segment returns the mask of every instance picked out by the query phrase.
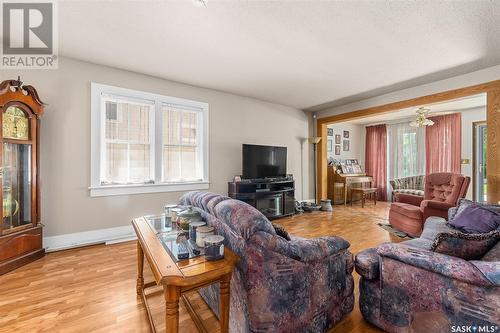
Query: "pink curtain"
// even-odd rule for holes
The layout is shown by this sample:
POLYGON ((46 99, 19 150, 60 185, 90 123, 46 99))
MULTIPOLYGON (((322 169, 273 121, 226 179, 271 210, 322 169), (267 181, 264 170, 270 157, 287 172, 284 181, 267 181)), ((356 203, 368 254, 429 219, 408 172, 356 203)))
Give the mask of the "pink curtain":
POLYGON ((373 177, 373 186, 378 188, 378 199, 382 201, 387 201, 387 129, 385 124, 382 125, 372 126, 366 127, 366 148, 365 155, 366 173, 373 177))
POLYGON ((426 126, 426 174, 441 172, 461 173, 461 115, 458 113, 454 114, 432 117, 428 118, 434 122, 434 126, 426 126))

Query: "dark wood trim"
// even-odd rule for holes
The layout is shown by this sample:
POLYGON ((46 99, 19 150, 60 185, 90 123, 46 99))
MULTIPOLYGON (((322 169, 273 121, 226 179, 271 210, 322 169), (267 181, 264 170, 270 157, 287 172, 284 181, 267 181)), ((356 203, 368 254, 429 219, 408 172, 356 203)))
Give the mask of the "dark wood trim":
MULTIPOLYGON (((378 106, 367 108, 332 116, 325 117, 317 119, 317 135, 323 137, 318 148, 317 179, 317 199, 326 198, 327 194, 327 188, 326 184, 327 176, 327 162, 326 143, 327 138, 326 127, 330 124, 377 115, 389 113, 402 109, 410 107, 414 107, 485 93, 487 94, 487 124, 488 128, 495 128, 495 131, 488 131, 488 146, 491 147, 499 140, 500 136, 500 80, 489 82, 472 86, 437 93, 378 106)), ((500 148, 490 149, 488 156, 488 201, 492 202, 496 202, 500 201, 500 161, 495 160, 500 152, 500 148)))
POLYGON ((487 198, 489 203, 496 204, 500 204, 500 124, 500 85, 494 90, 487 91, 487 139, 488 143, 487 160, 487 181, 488 185, 487 198))
POLYGON ((37 250, 23 255, 12 259, 1 264, 0 267, 0 275, 4 274, 15 269, 19 267, 27 264, 41 258, 45 255, 45 250, 46 249, 42 248, 37 250))

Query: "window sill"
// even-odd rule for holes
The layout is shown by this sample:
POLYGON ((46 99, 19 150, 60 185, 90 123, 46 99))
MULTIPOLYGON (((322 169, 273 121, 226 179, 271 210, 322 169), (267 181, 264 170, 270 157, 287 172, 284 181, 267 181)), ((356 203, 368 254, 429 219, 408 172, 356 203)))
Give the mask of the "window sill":
POLYGON ((198 182, 189 182, 161 184, 148 184, 126 185, 117 185, 99 186, 89 187, 91 197, 113 196, 118 195, 146 194, 151 193, 174 192, 197 190, 205 190, 209 188, 209 181, 200 181, 198 182))

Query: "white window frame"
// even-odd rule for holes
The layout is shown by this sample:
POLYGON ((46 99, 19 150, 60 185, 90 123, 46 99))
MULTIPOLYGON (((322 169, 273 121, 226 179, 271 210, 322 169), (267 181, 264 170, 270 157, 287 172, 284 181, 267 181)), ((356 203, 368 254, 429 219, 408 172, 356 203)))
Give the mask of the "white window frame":
POLYGON ((208 129, 209 107, 207 103, 123 88, 91 82, 91 183, 89 187, 91 197, 120 195, 196 190, 204 190, 209 188, 209 140, 208 129), (103 163, 105 156, 104 142, 105 118, 105 106, 102 95, 112 95, 127 100, 151 101, 153 105, 153 115, 150 119, 151 172, 154 177, 154 183, 149 184, 119 184, 103 185, 100 181, 103 170, 103 163), (200 146, 203 150, 202 158, 203 164, 203 179, 199 181, 171 182, 162 182, 163 126, 163 117, 162 108, 165 104, 201 112, 201 123, 199 136, 200 140, 200 146))

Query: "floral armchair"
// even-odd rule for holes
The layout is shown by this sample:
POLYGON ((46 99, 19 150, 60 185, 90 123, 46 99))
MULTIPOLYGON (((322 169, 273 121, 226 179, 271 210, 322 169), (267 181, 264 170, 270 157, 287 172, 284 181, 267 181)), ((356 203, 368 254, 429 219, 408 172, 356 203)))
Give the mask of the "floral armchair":
MULTIPOLYGON (((453 327, 500 327, 500 255, 499 230, 493 232, 480 239, 471 241, 466 246, 459 238, 449 242, 451 252, 457 251, 456 246, 461 246, 465 252, 476 254, 479 246, 489 250, 474 261, 432 251, 440 235, 453 234, 457 231, 449 226, 444 218, 432 217, 427 220, 421 237, 397 244, 386 244, 360 252, 356 257, 356 270, 361 276, 359 284, 360 292, 360 309, 363 316, 367 321, 388 332, 451 332, 453 327)), ((450 210, 450 216, 456 214, 457 208, 450 210)))
MULTIPOLYGON (((200 211, 205 221, 216 229, 216 233, 225 236, 224 244, 241 257, 232 278, 231 283, 230 332, 322 332, 327 330, 353 309, 354 300, 353 289, 353 258, 348 249, 350 245, 347 241, 339 237, 324 237, 313 239, 306 239, 292 236, 290 241, 277 235, 272 225, 264 215, 246 203, 213 193, 191 192, 184 195, 180 200, 180 204, 193 206, 200 211)), ((209 287, 201 289, 200 293, 212 310, 218 315, 219 284, 215 284, 209 287)))

